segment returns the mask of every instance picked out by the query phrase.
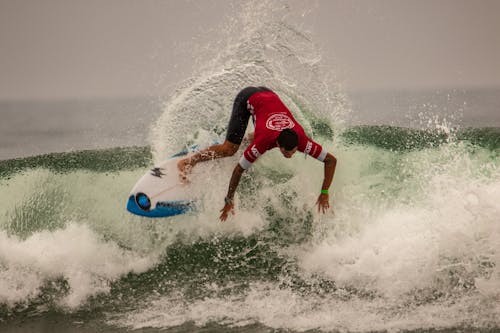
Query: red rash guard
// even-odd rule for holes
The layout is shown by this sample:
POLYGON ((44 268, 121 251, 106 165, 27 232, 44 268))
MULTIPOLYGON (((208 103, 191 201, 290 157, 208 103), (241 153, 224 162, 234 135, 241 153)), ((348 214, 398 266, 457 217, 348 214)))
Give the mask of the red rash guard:
POLYGON ((274 92, 268 91, 254 93, 248 100, 247 107, 254 120, 255 127, 254 140, 247 148, 244 153, 239 162, 240 166, 244 169, 248 169, 257 158, 269 150, 277 147, 277 138, 282 130, 289 128, 294 130, 298 135, 298 151, 305 153, 323 162, 327 153, 319 144, 307 137, 303 129, 295 119, 288 109, 274 92))

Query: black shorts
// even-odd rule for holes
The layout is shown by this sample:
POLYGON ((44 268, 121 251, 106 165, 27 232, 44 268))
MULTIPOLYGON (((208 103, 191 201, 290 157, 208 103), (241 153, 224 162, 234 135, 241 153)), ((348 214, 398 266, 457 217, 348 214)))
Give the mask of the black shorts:
POLYGON ((226 140, 234 144, 240 145, 242 141, 247 128, 249 119, 251 115, 247 107, 247 102, 251 95, 257 92, 266 91, 272 91, 265 87, 247 87, 240 91, 236 97, 234 101, 231 117, 229 122, 227 131, 226 140))

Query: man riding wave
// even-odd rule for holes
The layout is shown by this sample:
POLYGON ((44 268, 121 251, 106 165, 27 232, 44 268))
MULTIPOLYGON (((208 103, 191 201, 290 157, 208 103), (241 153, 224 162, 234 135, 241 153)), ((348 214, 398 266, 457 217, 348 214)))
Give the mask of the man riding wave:
POLYGON ((306 135, 303 128, 295 119, 276 93, 265 87, 246 87, 236 96, 224 143, 211 146, 186 158, 179 160, 178 167, 182 178, 185 179, 187 174, 198 162, 235 155, 244 137, 248 125, 248 121, 251 116, 255 127, 252 141, 246 149, 232 173, 224 206, 221 210, 220 220, 225 221, 231 211, 234 215, 234 195, 244 171, 248 169, 262 154, 271 149, 278 147, 285 158, 291 158, 297 150, 304 153, 324 163, 324 178, 319 196, 317 200, 318 210, 324 213, 329 209, 329 188, 332 182, 335 171, 337 159, 306 135))

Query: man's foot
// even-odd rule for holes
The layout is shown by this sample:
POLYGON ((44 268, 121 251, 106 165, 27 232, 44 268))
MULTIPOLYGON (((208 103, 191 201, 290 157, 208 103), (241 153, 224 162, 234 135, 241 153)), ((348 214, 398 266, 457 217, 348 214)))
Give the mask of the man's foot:
POLYGON ((179 176, 182 183, 189 183, 188 175, 191 173, 192 167, 191 163, 189 158, 183 158, 185 159, 180 159, 177 163, 177 167, 179 172, 179 176))

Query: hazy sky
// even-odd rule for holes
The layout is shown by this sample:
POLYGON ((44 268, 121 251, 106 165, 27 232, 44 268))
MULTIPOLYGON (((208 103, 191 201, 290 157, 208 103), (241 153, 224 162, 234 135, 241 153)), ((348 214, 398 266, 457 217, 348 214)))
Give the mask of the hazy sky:
MULTIPOLYGON (((210 38, 217 38, 217 26, 239 6, 230 6, 226 0, 154 0, 0 0, 0 100, 106 97, 147 95, 156 96, 190 75, 194 59, 190 50, 194 47, 203 47, 210 38)), ((304 16, 302 24, 310 30, 316 43, 324 49, 324 59, 333 65, 347 89, 397 89, 459 87, 500 87, 500 1, 494 0, 363 0, 322 0, 309 2, 311 11, 304 16)), ((290 1, 293 8, 295 4, 304 9, 304 1, 290 1)))

